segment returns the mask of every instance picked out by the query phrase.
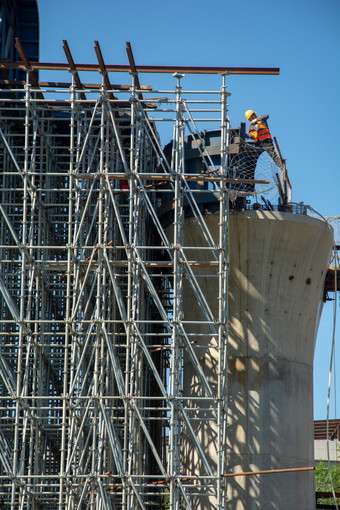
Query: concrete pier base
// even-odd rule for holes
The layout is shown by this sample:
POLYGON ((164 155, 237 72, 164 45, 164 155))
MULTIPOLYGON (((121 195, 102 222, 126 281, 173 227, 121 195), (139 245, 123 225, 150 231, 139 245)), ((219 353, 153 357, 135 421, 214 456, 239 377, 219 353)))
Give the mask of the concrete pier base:
MULTIPOLYGON (((228 380, 227 473, 307 467, 314 465, 313 450, 313 358, 317 326, 321 311, 325 276, 329 263, 333 237, 330 227, 323 221, 303 215, 266 211, 243 211, 230 214, 229 231, 230 264, 228 294, 229 322, 228 353, 228 380)), ((303 472, 244 476, 225 479, 227 484, 225 508, 232 510, 280 510, 294 508, 309 510, 315 507, 313 470, 303 472)), ((216 470, 217 450, 217 431, 211 408, 203 400, 192 409, 192 417, 196 412, 195 433, 212 468, 216 470)), ((216 389, 217 379, 216 339, 197 335, 191 337, 197 356, 212 387, 216 389)), ((218 305, 217 271, 200 267, 198 279, 213 312, 217 315, 218 305)), ((192 475, 202 474, 204 470, 190 436, 184 430, 182 465, 185 473, 192 475)), ((191 360, 184 355, 184 397, 189 397, 185 405, 190 405, 190 397, 205 395, 191 360)), ((184 283, 184 321, 202 320, 202 314, 189 284, 184 283)), ((184 246, 204 246, 201 231, 194 218, 187 218, 184 246)), ((212 496, 193 496, 191 503, 193 508, 203 510, 216 509, 216 499, 212 496)), ((218 231, 218 215, 211 214, 204 218, 216 240, 218 231)), ((188 258, 204 261, 205 251, 188 250, 188 258)), ((204 325, 198 333, 196 325, 187 325, 186 330, 192 334, 209 332, 204 325)), ((171 227, 167 232, 171 239, 171 227)))

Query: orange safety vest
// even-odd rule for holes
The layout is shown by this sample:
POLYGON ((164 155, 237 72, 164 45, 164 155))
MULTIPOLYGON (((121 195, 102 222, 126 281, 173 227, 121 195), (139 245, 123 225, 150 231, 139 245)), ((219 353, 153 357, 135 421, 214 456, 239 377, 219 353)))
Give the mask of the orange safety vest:
POLYGON ((272 139, 269 128, 266 126, 260 121, 258 121, 257 124, 259 126, 259 130, 250 131, 253 136, 254 136, 255 140, 255 144, 263 141, 268 139, 272 139))

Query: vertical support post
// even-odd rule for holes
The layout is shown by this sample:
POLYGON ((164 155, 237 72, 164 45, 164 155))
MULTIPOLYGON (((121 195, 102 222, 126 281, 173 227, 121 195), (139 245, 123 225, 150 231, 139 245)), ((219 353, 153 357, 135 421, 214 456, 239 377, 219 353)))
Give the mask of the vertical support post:
MULTIPOLYGON (((128 226, 128 245, 126 249, 128 261, 127 274, 127 314, 126 337, 126 377, 125 384, 126 392, 133 395, 133 385, 135 377, 135 367, 134 363, 135 349, 135 336, 133 310, 134 288, 133 290, 135 266, 133 259, 134 219, 134 182, 132 173, 134 168, 135 140, 135 95, 136 93, 135 74, 131 73, 132 82, 130 91, 131 95, 130 127, 129 172, 128 180, 129 184, 128 205, 128 215, 129 219, 128 226)), ((131 477, 135 468, 133 458, 135 425, 132 407, 128 398, 125 398, 125 424, 124 465, 125 472, 131 477)), ((131 487, 127 487, 125 496, 126 502, 124 508, 128 509, 133 507, 133 495, 131 492, 131 487)))
POLYGON ((98 487, 98 480, 97 476, 100 472, 100 462, 102 446, 102 439, 101 426, 103 418, 100 410, 101 390, 103 382, 101 375, 102 360, 101 355, 102 330, 103 312, 103 294, 105 290, 103 283, 103 254, 104 234, 103 230, 104 220, 104 184, 105 180, 104 171, 105 139, 105 86, 102 78, 100 98, 100 103, 101 107, 100 114, 99 139, 99 166, 98 170, 99 176, 98 205, 97 255, 96 290, 96 303, 95 320, 96 326, 94 370, 93 377, 93 394, 94 398, 93 403, 92 455, 91 473, 93 482, 91 493, 91 503, 95 506, 96 494, 98 487))
POLYGON ((171 410, 169 438, 170 506, 170 510, 179 510, 179 485, 177 480, 180 473, 180 454, 181 424, 180 413, 178 403, 181 393, 182 381, 182 343, 181 338, 182 298, 183 272, 180 251, 183 240, 183 223, 184 219, 183 204, 183 193, 181 180, 181 176, 184 172, 183 135, 184 137, 183 110, 181 94, 181 79, 183 75, 177 73, 173 75, 177 80, 176 87, 176 121, 174 129, 173 152, 173 165, 172 169, 174 184, 174 217, 173 228, 174 232, 173 245, 173 327, 171 347, 170 370, 170 404, 171 410))
MULTIPOLYGON (((140 304, 140 281, 139 266, 134 251, 139 244, 139 236, 140 194, 136 184, 135 176, 138 171, 138 150, 139 136, 138 123, 137 92, 138 78, 135 72, 131 72, 132 81, 130 101, 131 105, 130 140, 130 162, 129 207, 130 216, 129 231, 130 265, 129 275, 130 279, 129 294, 131 300, 130 315, 131 330, 130 331, 130 378, 129 395, 141 396, 142 392, 142 375, 140 371, 140 367, 139 350, 137 346, 136 329, 136 321, 138 321, 140 304)), ((131 405, 129 410, 130 424, 130 429, 129 433, 131 446, 130 455, 130 474, 143 473, 141 466, 141 459, 143 446, 141 442, 140 425, 136 420, 135 411, 131 405)), ((141 405, 138 399, 135 405, 141 405)))
MULTIPOLYGON (((219 352, 218 361, 218 383, 217 387, 218 397, 218 425, 217 423, 218 435, 217 492, 218 509, 223 510, 225 506, 225 482, 223 475, 226 465, 225 459, 226 441, 225 433, 226 429, 227 411, 227 373, 226 364, 227 356, 228 300, 228 289, 229 243, 228 235, 229 231, 228 227, 229 215, 229 198, 228 189, 222 178, 220 182, 219 205, 219 237, 218 244, 219 248, 218 259, 219 266, 218 275, 219 273, 218 284, 219 288, 218 295, 218 348, 219 352)), ((222 85, 220 94, 221 108, 221 176, 228 176, 228 153, 230 128, 229 119, 227 113, 227 98, 229 94, 226 91, 226 74, 222 74, 222 85)))
POLYGON ((283 205, 286 205, 289 200, 288 192, 287 175, 286 165, 286 161, 282 159, 282 168, 283 180, 284 194, 285 200, 283 205))
MULTIPOLYGON (((19 457, 19 439, 21 426, 20 425, 21 413, 20 408, 22 369, 23 354, 25 307, 25 283, 26 279, 25 272, 26 261, 27 257, 25 248, 22 252, 21 268, 20 301, 19 329, 17 363, 16 386, 15 425, 13 451, 13 474, 17 476, 19 457)), ((31 88, 29 75, 29 71, 26 72, 25 97, 25 124, 24 147, 23 191, 22 222, 22 237, 21 242, 23 247, 26 247, 27 225, 27 201, 28 185, 27 181, 28 177, 29 155, 30 113, 31 88)), ((11 503, 11 510, 14 510, 16 506, 15 497, 16 499, 16 478, 13 478, 12 484, 11 503)))
MULTIPOLYGON (((68 180, 69 195, 68 200, 68 217, 67 240, 67 272, 66 270, 65 324, 63 379, 62 410, 61 442, 60 471, 59 506, 60 510, 64 508, 64 494, 66 481, 65 479, 66 475, 65 471, 66 461, 66 447, 68 428, 68 401, 67 403, 68 394, 69 348, 72 337, 72 326, 70 322, 72 309, 71 303, 72 269, 73 241, 72 243, 73 223, 73 203, 74 167, 75 149, 74 145, 75 129, 76 88, 74 72, 72 74, 72 81, 70 89, 70 106, 71 110, 70 123, 70 156, 68 180)), ((65 500, 68 501, 68 495, 65 500)))

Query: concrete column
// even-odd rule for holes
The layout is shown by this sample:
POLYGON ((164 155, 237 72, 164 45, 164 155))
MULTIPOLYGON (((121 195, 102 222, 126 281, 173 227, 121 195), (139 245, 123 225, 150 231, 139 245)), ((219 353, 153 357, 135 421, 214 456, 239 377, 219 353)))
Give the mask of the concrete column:
MULTIPOLYGON (((229 279, 228 402, 228 472, 241 472, 313 466, 313 359, 317 325, 321 311, 324 283, 332 246, 332 232, 328 225, 320 220, 303 215, 265 211, 244 211, 230 214, 230 270, 229 279)), ((309 510, 315 507, 313 470, 297 473, 244 476, 227 479, 227 502, 225 508, 232 510, 280 510, 294 508, 309 510)), ((216 465, 216 427, 211 408, 202 401, 199 406, 193 406, 191 417, 196 413, 195 432, 213 469, 216 465)), ((212 386, 216 389, 216 339, 202 336, 193 337, 195 351, 212 386)), ((196 270, 205 295, 213 311, 217 314, 218 289, 216 272, 201 268, 196 270)), ((189 397, 186 403, 190 407, 190 397, 205 395, 190 358, 184 355, 184 396, 189 397)), ((188 474, 202 474, 203 470, 190 436, 183 431, 183 469, 188 474)), ((203 320, 202 314, 188 282, 184 285, 184 321, 203 320)), ((184 239, 185 246, 205 246, 200 229, 193 218, 187 218, 184 239)), ((192 499, 193 508, 204 510, 216 508, 215 498, 207 496, 192 499)), ((212 214, 205 217, 213 236, 217 238, 219 216, 212 214)), ((192 249, 186 251, 189 259, 204 260, 206 252, 192 249)), ((189 334, 208 333, 207 327, 185 326, 189 334)))

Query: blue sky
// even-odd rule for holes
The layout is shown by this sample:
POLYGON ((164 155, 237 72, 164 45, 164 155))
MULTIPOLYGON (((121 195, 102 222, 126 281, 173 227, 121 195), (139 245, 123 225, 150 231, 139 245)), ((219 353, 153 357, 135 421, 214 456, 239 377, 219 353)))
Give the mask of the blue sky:
MULTIPOLYGON (((229 101, 229 116, 233 127, 245 121, 244 110, 253 109, 259 114, 268 113, 271 131, 278 141, 283 155, 287 160, 287 166, 293 187, 293 200, 310 205, 324 216, 336 216, 340 214, 340 151, 339 134, 340 110, 340 0, 242 0, 174 0, 166 2, 159 0, 95 0, 38 0, 40 16, 40 61, 66 62, 61 40, 67 40, 76 63, 97 63, 93 42, 98 39, 106 64, 128 64, 125 41, 130 41, 137 64, 157 65, 278 67, 282 70, 279 76, 232 76, 228 77, 229 101)), ((314 385, 314 419, 324 419, 326 414, 328 379, 333 320, 333 303, 326 303, 319 330, 315 354, 314 385)), ((220 87, 220 79, 215 77, 203 78, 187 76, 185 86, 193 82, 197 88, 211 89, 220 87)), ((163 74, 155 78, 145 74, 139 77, 142 84, 165 88, 171 79, 163 74)), ((129 83, 129 77, 125 75, 109 79, 114 83, 129 83)), ((334 390, 331 399, 331 418, 337 415, 334 390)), ((93 76, 80 76, 83 81, 93 81, 93 76)), ((47 79, 49 75, 42 73, 40 79, 47 79)), ((170 140, 162 140, 163 145, 170 140)), ((340 358, 336 351, 336 361, 340 358)))

